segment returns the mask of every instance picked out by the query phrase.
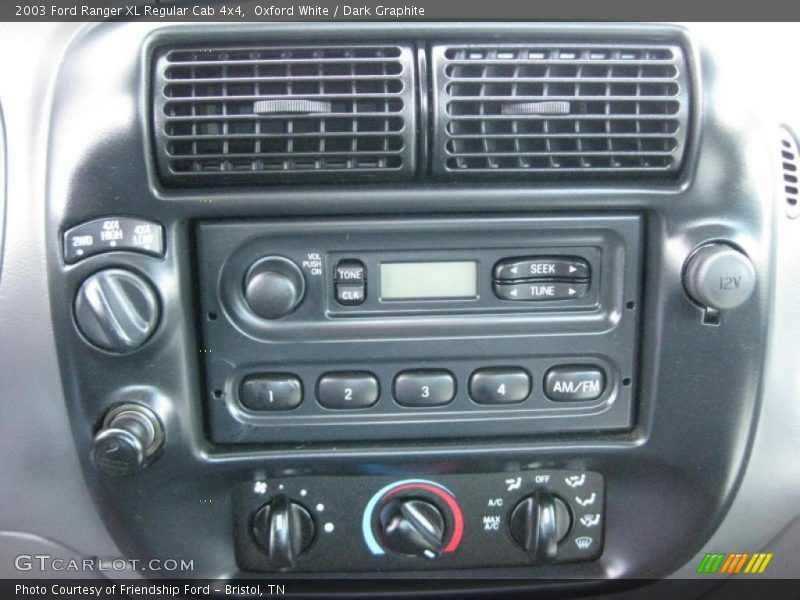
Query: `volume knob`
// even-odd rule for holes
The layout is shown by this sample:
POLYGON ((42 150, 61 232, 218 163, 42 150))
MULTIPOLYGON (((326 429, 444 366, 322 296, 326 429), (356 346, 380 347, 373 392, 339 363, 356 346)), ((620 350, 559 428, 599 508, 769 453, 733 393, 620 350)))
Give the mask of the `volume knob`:
POLYGON ((303 298, 305 291, 305 279, 297 264, 285 258, 272 256, 260 259, 252 265, 245 276, 244 289, 244 294, 248 304, 255 314, 266 319, 276 319, 289 314, 299 305, 303 298))

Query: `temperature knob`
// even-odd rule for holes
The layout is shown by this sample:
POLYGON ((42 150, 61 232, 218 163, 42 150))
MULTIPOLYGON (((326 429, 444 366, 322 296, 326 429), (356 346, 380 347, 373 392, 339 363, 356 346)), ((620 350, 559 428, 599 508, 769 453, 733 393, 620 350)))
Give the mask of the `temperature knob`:
POLYGON ((273 256, 260 259, 252 265, 245 276, 244 289, 244 294, 248 304, 255 314, 266 319, 275 319, 288 315, 299 305, 305 295, 305 279, 299 268, 294 262, 282 257, 273 256))
POLYGON ((464 530, 464 519, 460 506, 452 492, 444 486, 431 480, 409 479, 391 483, 376 491, 367 503, 362 518, 362 533, 369 551, 376 556, 384 555, 388 552, 407 556, 434 559, 441 554, 450 554, 457 550, 461 542, 464 530))
POLYGON ((400 554, 411 556, 423 556, 429 558, 434 558, 440 554, 444 547, 445 520, 441 511, 430 501, 413 498, 397 498, 389 501, 381 509, 379 515, 380 530, 383 543, 386 548, 400 554))
POLYGON ((257 511, 253 520, 253 535, 260 546, 267 552, 271 566, 278 569, 287 569, 293 567, 298 556, 308 549, 314 539, 316 527, 312 515, 303 505, 290 499, 284 494, 279 494, 257 511))

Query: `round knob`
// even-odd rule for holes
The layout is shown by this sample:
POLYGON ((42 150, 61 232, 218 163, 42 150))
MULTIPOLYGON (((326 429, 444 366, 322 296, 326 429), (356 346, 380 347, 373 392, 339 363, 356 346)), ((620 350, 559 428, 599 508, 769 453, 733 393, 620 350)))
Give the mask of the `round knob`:
POLYGON ((385 547, 397 553, 409 556, 423 556, 427 558, 434 558, 442 552, 444 538, 445 522, 442 512, 430 501, 412 498, 392 499, 382 507, 378 516, 382 540, 385 547))
POLYGON ((74 315, 78 328, 87 340, 99 348, 116 353, 130 352, 140 347, 150 336, 156 327, 159 317, 159 307, 156 294, 152 287, 143 277, 123 269, 107 269, 94 274, 84 281, 77 293, 74 304, 74 315))
POLYGON ((568 507, 563 501, 546 490, 541 489, 518 503, 511 513, 509 524, 509 532, 516 543, 526 550, 531 559, 535 562, 546 562, 555 558, 557 551, 557 545, 569 532, 571 525, 571 517, 568 507))
POLYGON ((274 319, 282 317, 292 312, 302 301, 305 291, 305 279, 298 266, 290 260, 280 257, 267 257, 259 260, 251 266, 246 275, 244 285, 244 294, 248 304, 255 314, 267 319, 274 319))
POLYGON ((702 306, 717 310, 732 309, 744 303, 750 296, 755 288, 756 278, 755 270, 749 258, 740 251, 724 243, 709 243, 696 250, 687 261, 684 272, 684 283, 686 291, 692 299, 702 306))
POLYGON ((312 544, 315 534, 315 524, 312 515, 303 505, 290 499, 284 494, 279 494, 256 512, 252 525, 253 534, 258 544, 267 552, 271 566, 276 568, 283 569, 293 567, 296 557, 303 553, 312 544))
POLYGON ((93 439, 92 458, 98 469, 106 475, 114 477, 130 475, 145 467, 160 448, 163 441, 163 432, 160 422, 151 410, 143 406, 130 404, 117 407, 108 413, 100 430, 93 439))

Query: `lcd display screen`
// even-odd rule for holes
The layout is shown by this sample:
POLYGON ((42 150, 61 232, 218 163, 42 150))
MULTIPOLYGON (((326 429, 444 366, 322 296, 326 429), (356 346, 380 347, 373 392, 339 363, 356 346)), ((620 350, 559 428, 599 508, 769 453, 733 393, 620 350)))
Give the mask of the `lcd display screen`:
POLYGON ((448 299, 468 299, 477 297, 477 261, 448 261, 439 262, 381 263, 380 268, 380 282, 381 296, 382 300, 425 300, 448 299))

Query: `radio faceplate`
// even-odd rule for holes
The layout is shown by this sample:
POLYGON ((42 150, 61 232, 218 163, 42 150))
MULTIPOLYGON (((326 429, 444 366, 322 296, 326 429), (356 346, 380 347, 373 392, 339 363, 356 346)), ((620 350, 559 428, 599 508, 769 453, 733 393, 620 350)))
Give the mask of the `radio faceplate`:
POLYGON ((636 377, 637 316, 639 311, 641 217, 634 215, 617 216, 525 218, 259 221, 201 222, 197 227, 201 333, 211 437, 215 443, 242 443, 464 437, 630 428, 636 377))

